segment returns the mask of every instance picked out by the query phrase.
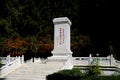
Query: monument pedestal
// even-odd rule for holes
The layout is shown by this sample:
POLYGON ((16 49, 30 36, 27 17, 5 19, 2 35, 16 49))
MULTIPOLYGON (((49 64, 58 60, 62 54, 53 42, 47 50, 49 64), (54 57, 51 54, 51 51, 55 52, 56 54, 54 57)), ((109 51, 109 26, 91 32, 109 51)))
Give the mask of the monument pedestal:
POLYGON ((48 57, 48 60, 51 61, 67 61, 70 57, 71 59, 71 55, 53 55, 52 57, 48 57))
POLYGON ((66 49, 66 48, 63 47, 65 46, 60 46, 62 47, 58 47, 54 49, 51 53, 53 54, 53 56, 48 58, 49 60, 56 61, 61 61, 66 60, 67 61, 70 57, 71 59, 72 53, 71 51, 66 49))
POLYGON ((72 51, 70 49, 66 48, 66 45, 62 44, 64 45, 62 45, 55 47, 54 48, 52 52, 53 55, 57 55, 58 54, 63 55, 67 55, 72 54, 72 51))
MULTIPOLYGON (((67 69, 72 69, 73 67, 73 60, 72 55, 63 55, 65 56, 61 55, 55 55, 51 57, 48 57, 48 59, 49 61, 47 62, 52 62, 53 65, 56 61, 59 65, 59 63, 63 63, 61 64, 63 65, 60 70, 67 69)), ((56 63, 56 65, 57 65, 57 64, 56 63)))

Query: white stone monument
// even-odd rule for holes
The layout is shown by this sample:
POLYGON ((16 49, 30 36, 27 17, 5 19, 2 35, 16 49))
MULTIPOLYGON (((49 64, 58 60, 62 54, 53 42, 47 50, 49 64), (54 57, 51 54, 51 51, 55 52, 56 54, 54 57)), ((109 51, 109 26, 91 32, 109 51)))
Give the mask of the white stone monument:
POLYGON ((54 48, 52 52, 53 56, 50 58, 57 58, 55 59, 61 58, 59 59, 63 58, 62 59, 70 57, 72 54, 71 50, 70 49, 70 28, 71 24, 70 20, 66 17, 62 17, 58 18, 54 18, 53 20, 54 26, 54 48))
POLYGON ((60 70, 63 69, 71 69, 73 68, 73 64, 72 53, 70 49, 70 28, 71 24, 70 20, 66 17, 62 17, 58 18, 54 18, 53 20, 54 26, 54 48, 52 52, 53 56, 52 57, 48 57, 48 63, 51 63, 52 61, 52 65, 60 64, 61 67, 60 70))

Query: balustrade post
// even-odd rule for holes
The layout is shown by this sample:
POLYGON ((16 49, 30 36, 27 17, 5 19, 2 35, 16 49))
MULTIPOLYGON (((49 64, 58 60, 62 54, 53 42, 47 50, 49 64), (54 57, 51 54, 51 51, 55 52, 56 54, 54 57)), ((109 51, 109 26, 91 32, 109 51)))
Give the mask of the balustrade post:
POLYGON ((111 53, 110 58, 110 65, 116 65, 116 63, 115 59, 111 53))
POLYGON ((22 58, 21 63, 24 63, 24 55, 22 55, 22 58))
POLYGON ((10 58, 11 58, 9 54, 7 57, 7 64, 11 63, 10 62, 10 58))
POLYGON ((88 61, 89 59, 88 64, 91 64, 92 60, 92 54, 89 54, 89 57, 88 61))

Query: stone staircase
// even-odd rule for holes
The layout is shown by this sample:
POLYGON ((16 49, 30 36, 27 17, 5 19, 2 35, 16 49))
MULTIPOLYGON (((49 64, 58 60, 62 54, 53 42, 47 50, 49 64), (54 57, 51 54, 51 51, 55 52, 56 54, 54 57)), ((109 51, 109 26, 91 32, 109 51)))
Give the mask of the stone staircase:
MULTIPOLYGON (((33 62, 24 63, 24 65, 18 69, 14 71, 13 72, 8 74, 8 75, 5 76, 3 80, 5 79, 6 80, 46 80, 46 75, 51 74, 61 69, 62 69, 62 68, 64 64, 64 62, 62 61, 58 62, 49 62, 42 64, 38 62, 32 63, 33 62)), ((0 80, 2 80, 1 78, 0 80)))

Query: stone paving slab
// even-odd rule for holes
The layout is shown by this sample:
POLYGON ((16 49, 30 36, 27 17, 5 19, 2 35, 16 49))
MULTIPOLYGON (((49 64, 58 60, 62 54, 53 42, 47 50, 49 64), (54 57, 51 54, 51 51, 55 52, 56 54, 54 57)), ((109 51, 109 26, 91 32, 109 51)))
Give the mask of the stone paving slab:
POLYGON ((5 79, 6 80, 46 80, 46 75, 51 74, 61 69, 62 69, 63 66, 65 62, 64 61, 61 61, 57 62, 48 62, 44 64, 39 63, 39 62, 34 63, 30 62, 32 63, 28 62, 30 63, 25 63, 22 67, 16 70, 11 73, 10 73, 4 77, 5 79))

